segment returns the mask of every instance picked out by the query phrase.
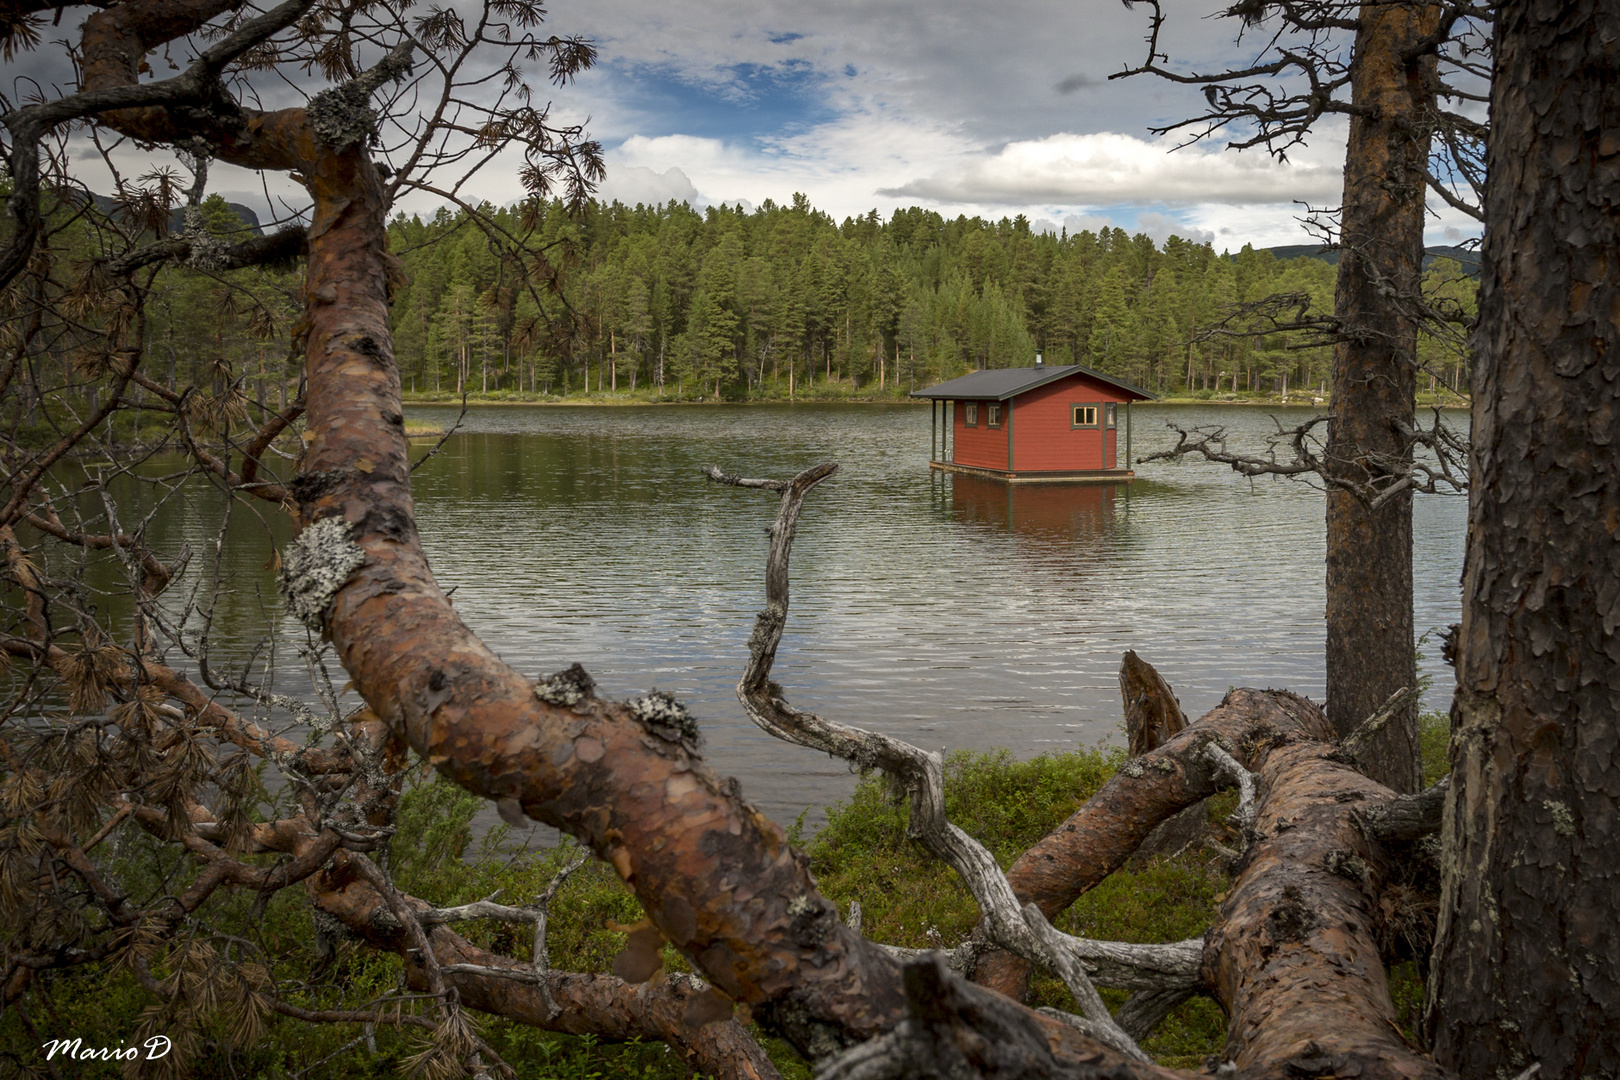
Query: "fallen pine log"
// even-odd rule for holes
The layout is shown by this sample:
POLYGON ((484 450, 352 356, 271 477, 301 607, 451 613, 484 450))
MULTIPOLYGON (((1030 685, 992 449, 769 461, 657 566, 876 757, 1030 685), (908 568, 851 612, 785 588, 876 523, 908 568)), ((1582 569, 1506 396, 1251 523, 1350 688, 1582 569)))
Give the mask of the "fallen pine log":
MULTIPOLYGON (((1335 735, 1319 705, 1286 691, 1239 688, 1228 693, 1219 706, 1162 744, 1131 760, 1064 823, 1022 855, 1006 874, 1020 901, 1036 904, 1050 920, 1126 863, 1161 823, 1232 785, 1228 773, 1213 761, 1206 749, 1214 743, 1252 772, 1273 745, 1302 738, 1329 740, 1335 735)), ((1030 965, 1009 954, 997 952, 982 957, 973 977, 978 982, 1013 997, 1023 997, 1030 965)))
MULTIPOLYGON (((1228 1014, 1228 1039, 1218 1075, 1234 1078, 1356 1077, 1362 1080, 1439 1080, 1452 1075, 1406 1043, 1400 1033, 1380 956, 1378 900, 1392 865, 1365 822, 1366 813, 1396 801, 1394 794, 1349 766, 1333 742, 1275 728, 1249 731, 1256 741, 1245 756, 1258 762, 1253 840, 1204 945, 1203 974, 1207 989, 1228 1014)), ((847 1055, 820 1080, 891 1080, 927 1076, 1064 1077, 1181 1076, 1186 1074, 1094 1055, 1088 1060, 1044 1052, 1038 1029, 971 989, 934 954, 907 966, 907 1019, 891 1034, 847 1055)), ((1222 705, 1228 725, 1242 702, 1276 705, 1270 692, 1234 691, 1222 705)))

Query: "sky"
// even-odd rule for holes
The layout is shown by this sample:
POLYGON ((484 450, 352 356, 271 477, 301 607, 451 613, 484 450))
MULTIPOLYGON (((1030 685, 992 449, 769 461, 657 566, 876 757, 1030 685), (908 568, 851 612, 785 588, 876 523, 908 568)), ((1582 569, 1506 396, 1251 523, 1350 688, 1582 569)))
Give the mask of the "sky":
MULTIPOLYGON (((1039 230, 1121 228, 1162 241, 1174 234, 1226 250, 1313 242, 1300 220, 1308 207, 1335 207, 1340 200, 1346 123, 1330 117, 1282 162, 1259 150, 1229 150, 1219 136, 1178 148, 1186 136, 1157 136, 1152 130, 1199 113, 1203 94, 1152 76, 1107 77, 1143 59, 1149 9, 1112 0, 828 0, 554 0, 544 32, 589 37, 599 49, 599 63, 569 86, 553 89, 540 77, 556 123, 581 123, 604 148, 608 174, 598 193, 627 203, 684 200, 694 205, 788 203, 796 192, 837 219, 910 206, 994 219, 1022 214, 1039 230)), ((1238 26, 1207 0, 1168 0, 1161 49, 1175 70, 1208 71, 1253 60, 1259 41, 1234 41, 1238 26)), ((306 201, 290 180, 220 167, 209 188, 267 215, 270 194, 306 201)), ((505 205, 523 196, 514 160, 487 168, 468 189, 475 197, 505 205)), ((1479 234, 1476 224, 1433 199, 1428 243, 1450 243, 1479 234)), ((436 200, 420 193, 401 202, 403 210, 432 213, 436 200)), ((135 147, 120 149, 131 175, 141 168, 135 147)), ((43 70, 33 77, 61 85, 70 74, 43 70)), ((91 169, 94 150, 80 150, 91 169)), ((28 59, 45 63, 49 49, 28 59)))
MULTIPOLYGON (((1108 76, 1143 58, 1149 11, 1113 0, 892 0, 801 2, 794 0, 559 0, 551 9, 551 30, 593 37, 600 51, 599 66, 553 97, 556 116, 585 121, 605 149, 609 172, 601 194, 627 202, 684 199, 694 204, 788 202, 796 191, 837 218, 916 205, 947 215, 1024 216, 1049 230, 1117 226, 1162 240, 1172 234, 1229 248, 1311 243, 1298 218, 1310 207, 1338 205, 1346 124, 1332 120, 1281 163, 1259 150, 1236 152, 1217 139, 1174 150, 1183 138, 1154 136, 1151 129, 1198 113, 1203 94, 1147 75, 1111 81, 1108 76)), ((1162 46, 1178 69, 1203 70, 1252 59, 1255 44, 1235 42, 1236 21, 1211 17, 1215 5, 1169 0, 1162 46)), ((1447 211, 1431 221, 1429 241, 1442 244, 1478 233, 1467 219, 1447 211)))

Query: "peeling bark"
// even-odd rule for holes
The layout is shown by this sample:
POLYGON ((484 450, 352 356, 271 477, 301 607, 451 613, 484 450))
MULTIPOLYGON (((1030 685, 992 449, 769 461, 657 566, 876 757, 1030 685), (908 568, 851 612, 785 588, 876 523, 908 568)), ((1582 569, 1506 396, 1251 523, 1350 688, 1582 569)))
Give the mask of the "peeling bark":
POLYGON ((1169 685, 1153 666, 1144 661, 1133 651, 1127 651, 1123 657, 1119 678, 1130 757, 1136 758, 1156 749, 1185 728, 1188 721, 1169 685))
MULTIPOLYGON (((1455 1075, 1402 1040, 1379 954, 1380 895, 1392 869, 1383 851, 1362 831, 1358 810, 1394 801, 1390 791, 1342 762, 1333 742, 1297 736, 1280 738, 1260 753, 1256 839, 1204 945, 1205 978, 1229 1016, 1227 1051, 1216 1075, 1250 1080, 1332 1076, 1368 1080, 1441 1080, 1455 1075)), ((1043 1053, 1035 1033, 1011 1006, 972 996, 946 968, 944 956, 932 953, 906 967, 908 1017, 892 1033, 849 1052, 823 1071, 822 1080, 892 1080, 915 1077, 1075 1077, 1184 1075, 1137 1064, 1043 1053)), ((1115 1019, 1148 1029, 1179 999, 1177 993, 1139 994, 1115 1019)))
POLYGON ((1360 815, 1363 828, 1372 839, 1384 842, 1413 841, 1439 832, 1442 826, 1444 806, 1450 787, 1449 776, 1417 795, 1404 795, 1370 805, 1360 815))
POLYGON ((533 683, 504 664, 462 623, 431 576, 416 533, 396 370, 387 320, 387 266, 379 188, 371 165, 353 149, 329 159, 309 178, 316 202, 307 290, 307 452, 294 488, 301 525, 341 516, 366 559, 334 598, 327 627, 342 662, 372 707, 445 775, 485 798, 516 801, 530 816, 576 836, 619 870, 662 933, 688 956, 713 984, 816 1057, 891 1027, 901 1016, 899 969, 891 958, 836 922, 801 859, 787 847, 782 832, 743 799, 735 783, 710 773, 684 734, 640 718, 631 707, 597 700, 581 671, 570 694, 539 696, 533 683))
POLYGON ((1158 822, 1172 814, 1229 786, 1220 770, 1203 756, 1203 747, 1212 740, 1227 749, 1251 772, 1273 746, 1300 739, 1326 740, 1332 735, 1320 706, 1286 691, 1239 688, 1228 693, 1221 704, 1161 747, 1128 764, 1065 822, 1018 860, 1008 874, 1021 898, 1039 904, 1043 912, 1057 913, 1120 866, 1158 822))
MULTIPOLYGON (((1119 678, 1130 757, 1136 758, 1158 747, 1185 728, 1188 721, 1170 687, 1157 670, 1131 650, 1123 655, 1119 678)), ((1180 811, 1159 825, 1143 842, 1133 856, 1133 863, 1144 861, 1158 855, 1180 851, 1201 838, 1206 831, 1207 814, 1201 803, 1180 811)))
POLYGON ((1547 1080, 1620 1076, 1620 588, 1620 284, 1620 79, 1620 6, 1612 0, 1517 0, 1497 6, 1489 173, 1473 406, 1473 477, 1449 796, 1443 834, 1443 886, 1430 992, 1430 1028, 1437 1058, 1472 1076, 1537 1064, 1547 1080))

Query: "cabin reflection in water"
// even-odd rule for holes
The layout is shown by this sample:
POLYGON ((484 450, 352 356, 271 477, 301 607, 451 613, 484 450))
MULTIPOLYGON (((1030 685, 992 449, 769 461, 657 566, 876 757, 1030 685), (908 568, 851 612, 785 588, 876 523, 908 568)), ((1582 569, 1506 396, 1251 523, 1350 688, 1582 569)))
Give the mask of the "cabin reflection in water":
POLYGON ((1045 484, 1015 485, 965 474, 957 474, 941 481, 950 488, 950 503, 957 521, 998 527, 1015 534, 1046 539, 1077 541, 1106 539, 1115 530, 1116 502, 1129 504, 1128 488, 1120 484, 1045 484))

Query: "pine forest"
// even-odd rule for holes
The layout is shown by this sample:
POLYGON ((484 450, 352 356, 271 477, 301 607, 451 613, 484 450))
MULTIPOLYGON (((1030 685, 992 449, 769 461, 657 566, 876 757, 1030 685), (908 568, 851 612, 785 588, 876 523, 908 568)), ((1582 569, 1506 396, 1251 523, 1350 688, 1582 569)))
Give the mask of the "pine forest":
MULTIPOLYGON (((406 400, 539 400, 600 395, 627 400, 882 400, 977 369, 1045 363, 1086 365, 1168 397, 1324 401, 1331 353, 1320 327, 1333 308, 1334 265, 1315 257, 1282 258, 1246 245, 1234 255, 1172 236, 1161 246, 1117 228, 1057 234, 1034 232, 1026 219, 946 218, 917 207, 836 222, 797 195, 790 206, 764 202, 757 210, 591 202, 572 214, 557 202, 528 211, 481 207, 482 228, 465 212, 394 218, 390 244, 401 266, 391 313, 406 400)), ((297 275, 288 271, 165 269, 154 286, 149 332, 170 379, 212 371, 216 395, 234 384, 242 395, 273 406, 297 395, 295 361, 271 354, 270 335, 298 309, 297 275)), ((1456 351, 1425 337, 1424 401, 1451 401, 1467 392, 1467 370, 1456 351)), ((1475 283, 1456 262, 1440 258, 1427 273, 1429 289, 1465 320, 1472 318, 1475 283)), ((207 207, 210 227, 225 233, 241 224, 216 195, 207 207)))
MULTIPOLYGON (((797 195, 789 207, 767 201, 752 214, 721 205, 702 214, 678 202, 656 207, 594 203, 574 217, 554 203, 534 226, 554 289, 540 289, 520 261, 504 257, 461 215, 395 219, 390 233, 410 279, 394 307, 396 341, 407 392, 569 394, 649 389, 665 397, 778 398, 892 395, 981 368, 1029 365, 1040 351, 1046 363, 1087 365, 1162 394, 1198 396, 1256 392, 1324 395, 1329 351, 1309 330, 1245 337, 1265 325, 1260 314, 1231 321, 1240 304, 1280 295, 1299 298, 1287 308, 1296 323, 1331 314, 1335 267, 1310 256, 1285 260, 1248 247, 1231 257, 1173 236, 1162 247, 1117 228, 1071 235, 1033 232, 1024 216, 990 222, 912 208, 837 222, 797 195)), ((1431 390, 1465 391, 1466 368, 1430 341, 1431 390)), ((1471 303, 1473 284, 1452 262, 1431 269, 1434 286, 1471 303)), ((516 212, 489 210, 506 232, 520 233, 516 212)))

